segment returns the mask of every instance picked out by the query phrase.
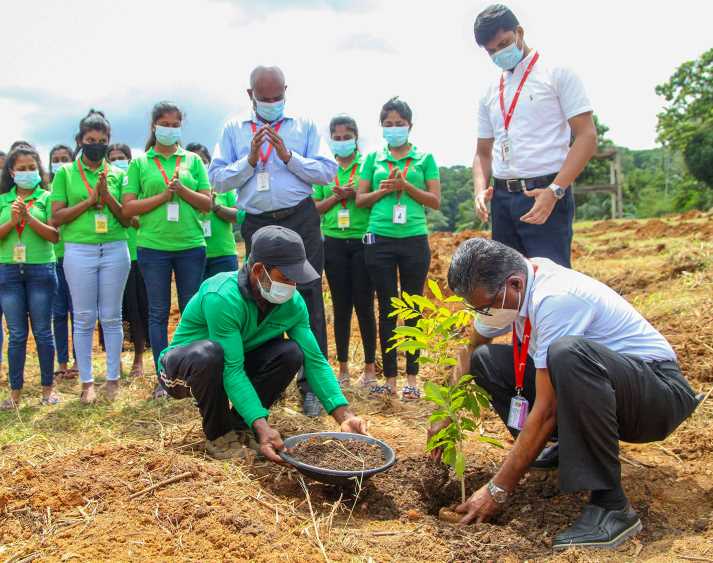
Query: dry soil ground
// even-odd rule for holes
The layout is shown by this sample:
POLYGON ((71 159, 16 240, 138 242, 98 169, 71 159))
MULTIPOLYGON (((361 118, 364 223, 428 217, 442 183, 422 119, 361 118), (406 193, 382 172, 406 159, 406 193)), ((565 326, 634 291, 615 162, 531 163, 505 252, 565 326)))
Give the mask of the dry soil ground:
MULTIPOLYGON (((356 499, 327 486, 302 481, 289 469, 257 462, 216 462, 206 458, 197 414, 189 401, 147 401, 154 378, 126 380, 117 403, 80 407, 74 383, 61 383, 62 404, 40 409, 36 357, 29 358, 27 402, 18 412, 0 414, 0 561, 132 560, 155 561, 281 560, 300 561, 523 561, 713 561, 713 396, 673 435, 662 443, 622 447, 624 486, 643 520, 644 532, 614 552, 571 552, 554 555, 549 547, 554 534, 577 516, 584 499, 558 493, 557 474, 528 473, 515 500, 495 523, 463 528, 439 522, 433 513, 459 496, 456 484, 438 467, 431 465, 422 454, 429 406, 370 402, 357 391, 349 393, 357 410, 370 420, 370 431, 396 448, 399 460, 392 470, 365 483, 356 499)), ((693 213, 663 220, 590 223, 577 225, 574 266, 612 285, 639 308, 671 341, 695 390, 708 393, 713 384, 713 216, 693 213)), ((505 441, 506 451, 473 443, 468 450, 468 483, 471 490, 487 480, 509 447, 503 427, 491 415, 486 422, 487 431, 505 441)), ((274 411, 274 423, 284 435, 334 426, 332 419, 309 420, 300 415, 294 391, 274 411)), ((442 280, 456 244, 475 233, 433 235, 432 277, 442 280)), ((352 368, 357 376, 362 356, 355 327, 352 368)))

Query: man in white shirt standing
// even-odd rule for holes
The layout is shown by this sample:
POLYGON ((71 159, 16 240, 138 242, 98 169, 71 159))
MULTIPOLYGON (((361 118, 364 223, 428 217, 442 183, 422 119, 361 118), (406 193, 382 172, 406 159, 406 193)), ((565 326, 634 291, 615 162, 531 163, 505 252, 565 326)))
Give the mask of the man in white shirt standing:
MULTIPOLYGON (((553 548, 582 547, 613 548, 638 532, 642 527, 622 488, 618 441, 641 443, 663 440, 693 412, 699 401, 682 374, 674 352, 667 340, 618 293, 596 280, 544 258, 527 259, 517 251, 496 241, 471 238, 460 245, 453 257, 448 274, 449 287, 479 313, 469 345, 461 351, 454 378, 470 372, 491 396, 493 407, 515 437, 515 444, 492 479, 455 510, 464 514, 462 523, 486 521, 507 504, 518 484, 554 432, 559 435, 559 485, 563 492, 590 491, 591 499, 576 522, 554 538, 553 548), (514 331, 513 345, 491 344, 492 338, 514 331)), ((432 435, 440 429, 438 422, 428 431, 432 435)))
POLYGON ((476 43, 485 49, 495 64, 503 70, 498 80, 488 88, 479 105, 477 148, 473 163, 476 213, 486 223, 492 214, 492 237, 528 256, 546 257, 569 268, 574 212, 574 196, 569 188, 597 150, 597 136, 590 104, 581 81, 571 70, 554 65, 547 56, 529 48, 524 39, 524 30, 511 10, 500 3, 489 7, 477 16, 474 29, 476 43), (491 175, 495 180, 490 187, 491 175))

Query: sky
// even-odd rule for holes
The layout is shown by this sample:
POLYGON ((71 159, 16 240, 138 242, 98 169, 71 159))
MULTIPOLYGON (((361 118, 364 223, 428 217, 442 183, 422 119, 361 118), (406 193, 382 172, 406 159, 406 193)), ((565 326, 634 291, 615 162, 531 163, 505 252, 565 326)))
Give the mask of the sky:
MULTIPOLYGON (((478 99, 488 84, 498 79, 499 71, 473 39, 473 23, 477 13, 491 2, 475 0, 126 0, 24 0, 3 5, 3 58, 0 79, 0 148, 6 151, 14 140, 27 139, 44 153, 55 143, 71 144, 80 120, 91 107, 103 110, 113 125, 112 141, 143 147, 148 131, 151 106, 158 100, 171 99, 185 109, 184 142, 200 141, 212 150, 225 119, 250 111, 246 91, 251 68, 260 64, 281 66, 286 74, 288 112, 310 118, 326 133, 329 119, 340 112, 354 116, 359 124, 362 150, 376 149, 382 144, 378 118, 381 105, 395 94, 408 102, 414 111, 413 141, 419 148, 433 153, 440 165, 470 164, 475 146, 478 99)), ((665 103, 654 91, 682 62, 693 59, 712 46, 708 27, 713 19, 713 3, 709 0, 599 0, 594 3, 568 0, 514 0, 508 3, 524 27, 527 44, 540 51, 544 61, 573 68, 581 77, 598 116, 610 128, 609 137, 617 144, 637 149, 656 147, 656 116, 665 103)))

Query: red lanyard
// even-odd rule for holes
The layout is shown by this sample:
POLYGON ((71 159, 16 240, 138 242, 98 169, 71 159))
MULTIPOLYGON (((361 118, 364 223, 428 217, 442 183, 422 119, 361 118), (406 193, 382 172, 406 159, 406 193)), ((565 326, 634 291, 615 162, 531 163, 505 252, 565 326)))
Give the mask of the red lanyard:
MULTIPOLYGON (((408 158, 405 165, 403 172, 403 178, 406 179, 408 172, 409 167, 413 159, 412 158, 408 158)), ((389 169, 389 174, 391 174, 394 166, 392 161, 387 161, 387 162, 389 169)), ((401 193, 402 192, 398 192, 397 195, 397 200, 400 201, 401 193)))
MULTIPOLYGON (((515 383, 516 391, 520 394, 524 387, 524 377, 529 347, 532 328, 530 318, 526 316, 524 327, 522 344, 519 349, 515 323, 513 323, 512 337, 513 343, 514 370, 515 376, 515 383)), ((537 265, 533 265, 533 284, 534 282, 534 274, 536 274, 538 268, 537 265)))
MULTIPOLYGON (((349 179, 348 183, 351 183, 354 177, 356 171, 358 167, 357 163, 353 163, 353 167, 349 177, 349 179)), ((337 174, 334 180, 336 188, 337 187, 341 187, 339 179, 339 174, 337 174)), ((346 208, 347 204, 346 200, 344 199, 340 201, 343 208, 346 208)))
POLYGON ((507 113, 505 112, 504 95, 504 79, 502 75, 500 79, 499 94, 499 101, 501 110, 503 117, 505 130, 507 132, 521 92, 524 85, 535 64, 539 58, 539 53, 536 51, 533 57, 525 71, 513 98, 507 113))
MULTIPOLYGON (((161 163, 157 155, 154 159, 155 163, 164 179, 165 184, 168 185, 169 183, 169 179, 166 172, 161 163)), ((175 172, 179 170, 182 159, 182 156, 178 156, 176 160, 175 167, 175 172)))
MULTIPOLYGON (((268 160, 273 148, 273 146, 270 142, 266 152, 263 152, 262 147, 260 149, 259 158, 262 163, 264 167, 268 160)), ((272 128, 276 134, 279 133, 283 121, 281 120, 272 128)), ((251 122, 251 127, 253 135, 255 135, 257 128, 256 124, 253 122, 251 122)))
MULTIPOLYGON (((93 189, 90 185, 87 178, 82 164, 78 158, 76 164, 82 180, 89 195, 93 195, 93 189)), ((101 172, 105 171, 106 165, 106 161, 103 165, 101 172)))
MULTIPOLYGON (((21 237, 26 225, 26 221, 24 218, 22 221, 15 226, 15 228, 18 234, 18 237, 21 237)), ((27 209, 29 214, 29 211, 35 203, 37 201, 34 199, 25 203, 27 209)))

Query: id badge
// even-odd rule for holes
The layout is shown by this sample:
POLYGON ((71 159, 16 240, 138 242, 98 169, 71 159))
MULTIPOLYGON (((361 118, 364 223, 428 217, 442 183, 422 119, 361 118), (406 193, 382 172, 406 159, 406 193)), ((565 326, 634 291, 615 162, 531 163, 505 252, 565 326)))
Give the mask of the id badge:
POLYGON ((206 220, 202 222, 203 235, 206 239, 207 238, 212 236, 212 226, 210 220, 206 220))
POLYGON ((511 158, 511 148, 512 150, 510 139, 506 136, 503 140, 501 144, 501 150, 502 158, 504 162, 509 162, 511 158))
POLYGON ((350 210, 346 208, 343 208, 338 211, 337 220, 338 227, 341 229, 346 229, 350 227, 350 210))
POLYGON ((393 208, 393 215, 392 222, 395 224, 406 224, 407 220, 407 210, 406 206, 400 204, 396 204, 393 208))
POLYGON ((20 242, 19 242, 14 246, 13 253, 13 261, 16 263, 25 263, 27 258, 26 255, 26 245, 20 242))
POLYGON ((510 407, 508 417, 507 426, 511 428, 519 431, 523 429, 526 420, 529 413, 529 402, 523 397, 518 395, 511 399, 510 407))
POLYGON ((167 204, 167 220, 170 222, 179 222, 180 208, 178 202, 171 202, 167 204))
POLYGON ((95 233, 99 234, 103 234, 108 233, 108 218, 106 214, 101 213, 97 213, 95 216, 95 233))
POLYGON ((257 192, 265 192, 270 190, 270 176, 268 172, 264 171, 257 174, 257 192))

